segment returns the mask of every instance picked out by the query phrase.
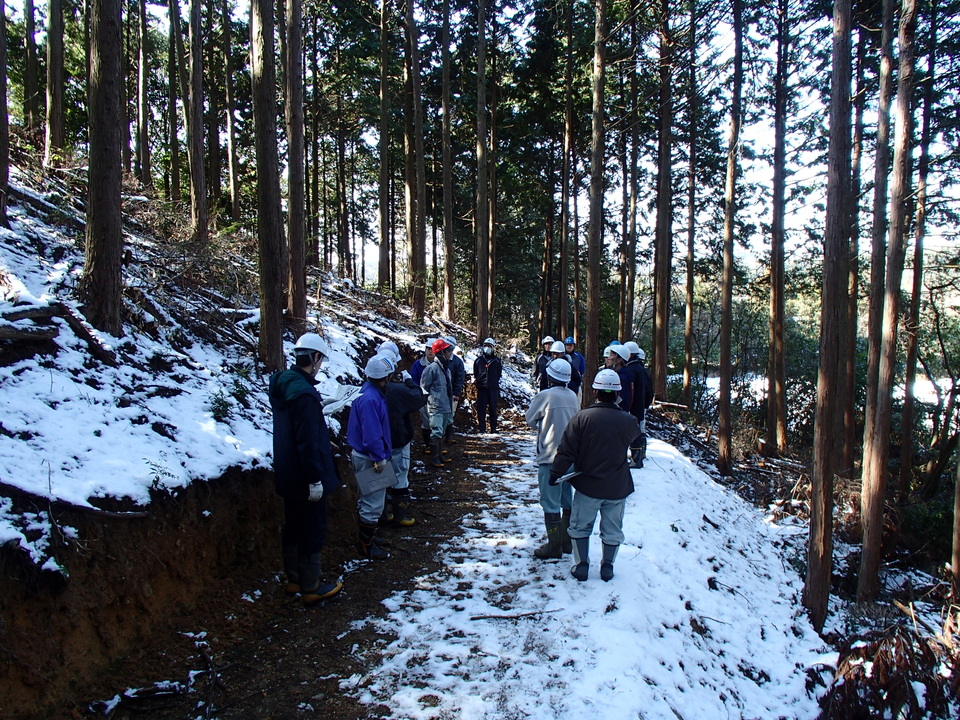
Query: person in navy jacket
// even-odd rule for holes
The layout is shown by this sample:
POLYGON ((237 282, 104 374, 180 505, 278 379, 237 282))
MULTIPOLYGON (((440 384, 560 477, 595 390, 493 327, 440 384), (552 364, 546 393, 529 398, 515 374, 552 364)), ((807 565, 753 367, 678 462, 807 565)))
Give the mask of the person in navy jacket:
MULTIPOLYGON (((351 446, 353 469, 357 473, 372 469, 378 473, 382 472, 391 458, 393 451, 385 387, 388 379, 395 369, 391 359, 383 355, 376 355, 367 362, 364 372, 367 378, 357 398, 353 401, 347 427, 347 442, 351 446)), ((358 507, 359 545, 362 556, 371 559, 385 559, 390 555, 378 545, 376 535, 378 521, 384 508, 387 488, 385 486, 367 493, 359 487, 358 507)))
POLYGON ((327 497, 339 487, 340 480, 333 457, 329 432, 324 419, 321 396, 315 387, 318 383, 316 376, 328 351, 326 342, 317 333, 307 333, 299 338, 294 349, 295 361, 291 368, 272 374, 269 383, 269 399, 273 413, 273 452, 274 474, 277 494, 284 499, 284 521, 282 531, 282 554, 288 594, 299 595, 305 607, 313 606, 338 593, 343 585, 339 582, 331 583, 321 580, 321 551, 327 534, 327 497))
POLYGON ((474 382, 477 389, 477 399, 476 404, 479 433, 485 433, 487 415, 489 411, 489 425, 491 434, 497 432, 498 407, 502 369, 502 364, 495 352, 495 341, 491 337, 483 341, 482 354, 478 356, 474 362, 473 371, 474 382))

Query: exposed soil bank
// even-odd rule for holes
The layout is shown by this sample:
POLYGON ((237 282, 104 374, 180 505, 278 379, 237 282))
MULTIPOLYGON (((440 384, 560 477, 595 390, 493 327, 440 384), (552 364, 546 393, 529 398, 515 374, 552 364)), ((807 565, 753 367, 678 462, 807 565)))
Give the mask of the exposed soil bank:
MULTIPOLYGON (((68 575, 38 570, 16 548, 0 547, 0 650, 5 658, 0 665, 0 716, 7 718, 49 717, 54 708, 62 708, 86 693, 92 683, 157 633, 172 627, 176 616, 191 612, 204 599, 252 575, 260 575, 277 566, 280 505, 274 496, 272 474, 267 470, 233 471, 214 481, 196 483, 176 494, 156 497, 145 516, 124 518, 92 514, 62 507, 36 507, 36 512, 51 511, 59 527, 77 529, 78 540, 57 539, 52 553, 68 575)), ((30 498, 17 498, 29 507, 30 498)))

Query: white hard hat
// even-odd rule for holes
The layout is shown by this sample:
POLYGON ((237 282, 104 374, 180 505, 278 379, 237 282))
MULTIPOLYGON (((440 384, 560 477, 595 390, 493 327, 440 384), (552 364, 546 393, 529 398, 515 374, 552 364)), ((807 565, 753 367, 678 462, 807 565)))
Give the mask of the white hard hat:
POLYGON ((607 348, 612 352, 617 355, 626 362, 630 359, 630 352, 625 345, 612 345, 607 348))
POLYGON ((644 349, 640 348, 638 353, 637 353, 640 360, 645 360, 645 354, 644 349))
POLYGON ((385 341, 378 346, 376 354, 390 356, 393 360, 395 365, 400 361, 400 354, 398 345, 392 341, 385 341))
POLYGON ((563 343, 559 341, 555 341, 551 346, 549 352, 554 353, 561 353, 561 354, 565 353, 565 347, 563 343))
POLYGON ((570 382, 571 376, 571 367, 569 362, 562 358, 556 358, 546 365, 546 372, 549 377, 566 384, 570 382))
POLYGON ((447 336, 442 336, 442 340, 443 339, 452 347, 457 347, 457 342, 454 336, 449 335, 447 336))
POLYGON ((615 371, 608 369, 603 369, 598 372, 593 381, 592 387, 596 390, 602 390, 619 392, 621 388, 620 376, 615 371))
POLYGON ((430 338, 426 339, 425 344, 426 349, 431 349, 432 351, 432 347, 433 343, 439 338, 430 338))
POLYGON ((297 340, 294 349, 294 354, 306 354, 314 352, 318 352, 325 356, 329 356, 328 346, 325 340, 319 335, 315 333, 306 333, 297 340))
POLYGON ((541 345, 542 345, 550 343, 551 344, 555 342, 555 340, 552 336, 546 335, 541 341, 541 345))
POLYGON ((493 338, 488 337, 483 341, 483 345, 490 345, 491 347, 496 346, 496 343, 493 338))
POLYGON ((623 346, 628 349, 629 353, 632 355, 637 355, 641 353, 641 349, 637 343, 633 341, 627 341, 623 346))
POLYGON ((393 373, 395 369, 395 365, 392 360, 392 358, 385 355, 376 355, 367 362, 364 373, 368 379, 381 379, 387 377, 393 373))

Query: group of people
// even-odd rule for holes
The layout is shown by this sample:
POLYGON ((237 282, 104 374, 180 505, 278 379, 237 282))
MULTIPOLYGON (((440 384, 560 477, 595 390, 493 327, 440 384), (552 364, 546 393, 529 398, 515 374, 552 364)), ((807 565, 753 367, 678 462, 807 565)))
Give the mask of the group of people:
POLYGON ((589 573, 589 538, 599 513, 602 548, 600 575, 603 581, 612 580, 614 560, 624 537, 622 529, 625 500, 634 490, 630 469, 642 468, 646 453, 646 410, 653 401, 652 382, 643 363, 646 354, 635 342, 612 343, 604 350, 604 364, 595 375, 592 386, 596 393, 596 402, 581 411, 578 394, 586 359, 576 351, 573 338, 569 337, 561 344, 548 335, 542 342, 542 351, 535 363, 533 379, 539 390, 525 413, 526 423, 537 430, 537 456, 539 493, 546 531, 546 542, 533 552, 540 559, 559 559, 564 554, 573 553, 574 564, 570 573, 580 582, 587 580, 589 573))
MULTIPOLYGON (((559 558, 572 551, 575 563, 572 573, 580 581, 587 579, 589 562, 587 544, 598 512, 603 546, 602 579, 611 580, 616 551, 623 539, 622 524, 624 500, 634 490, 625 452, 629 447, 632 467, 642 467, 646 444, 644 414, 652 399, 650 379, 642 365, 643 352, 633 343, 611 345, 605 352, 604 366, 593 381, 598 401, 582 411, 578 395, 586 365, 571 336, 562 343, 546 336, 534 370, 534 381, 540 389, 526 413, 526 421, 537 430, 538 481, 548 541, 534 552, 538 558, 559 558), (623 454, 611 451, 623 445, 623 454)), ((433 467, 443 467, 447 445, 456 443, 452 420, 463 395, 467 372, 463 360, 454 353, 456 338, 448 336, 427 339, 423 354, 408 370, 400 371, 400 348, 391 341, 383 342, 364 367, 365 381, 351 406, 346 435, 358 489, 358 550, 365 559, 380 560, 390 557, 378 538, 378 528, 385 523, 407 528, 416 522, 410 513, 409 473, 415 414, 419 416, 426 452, 433 467)), ((327 531, 327 497, 341 484, 323 411, 324 401, 316 388, 318 373, 329 352, 326 341, 316 333, 306 333, 296 341, 292 367, 270 376, 269 397, 274 416, 274 469, 277 492, 285 503, 281 542, 287 593, 298 596, 306 608, 338 594, 343 584, 324 580, 320 558, 327 531)), ((473 366, 479 432, 497 432, 502 367, 493 337, 485 339, 473 366)))

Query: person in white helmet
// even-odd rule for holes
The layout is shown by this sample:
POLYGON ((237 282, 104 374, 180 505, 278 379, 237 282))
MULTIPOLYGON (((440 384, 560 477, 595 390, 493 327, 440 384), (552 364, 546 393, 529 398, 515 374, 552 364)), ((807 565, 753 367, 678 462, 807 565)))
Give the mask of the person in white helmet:
MULTIPOLYGON (((567 387, 575 393, 579 395, 582 382, 582 375, 574 365, 574 360, 566 351, 565 344, 559 341, 554 341, 549 348, 549 353, 551 360, 556 359, 564 359, 571 365, 571 377, 567 387)), ((540 377, 539 391, 544 391, 549 385, 549 378, 547 373, 543 373, 540 377)))
POLYGON ((633 388, 629 410, 638 420, 640 431, 630 449, 631 457, 631 466, 635 468, 642 468, 646 457, 647 439, 646 433, 645 414, 654 399, 652 381, 643 363, 646 355, 636 342, 629 341, 623 345, 630 351, 630 358, 625 367, 633 373, 633 388))
POLYGON ((621 388, 620 392, 619 405, 622 410, 629 412, 632 403, 635 383, 633 370, 627 368, 626 364, 630 358, 630 353, 626 346, 618 342, 607 347, 604 351, 604 362, 605 368, 615 371, 620 378, 621 388))
POLYGON ((595 376, 592 386, 597 392, 595 403, 577 413, 569 422, 564 432, 551 468, 549 484, 556 485, 573 465, 579 473, 568 481, 575 489, 568 532, 573 546, 574 564, 571 575, 580 582, 587 580, 589 572, 589 540, 598 512, 600 516, 600 535, 602 543, 601 579, 608 582, 613 576, 613 565, 620 545, 625 538, 622 530, 625 499, 635 490, 627 460, 627 451, 638 432, 637 420, 629 413, 623 411, 616 405, 621 387, 620 378, 614 370, 602 369, 595 376))
POLYGON ((489 428, 491 433, 497 433, 498 409, 502 364, 495 351, 496 344, 493 338, 486 338, 483 343, 481 353, 474 361, 473 370, 473 376, 477 391, 476 407, 479 433, 485 433, 487 425, 487 416, 489 412, 489 428))
POLYGON ((542 559, 560 559, 563 553, 571 553, 571 544, 567 531, 571 515, 572 489, 568 483, 558 486, 549 484, 551 469, 560 440, 569 421, 579 411, 579 401, 576 394, 567 387, 571 377, 571 366, 566 359, 553 359, 545 371, 550 380, 550 387, 534 396, 525 414, 525 418, 529 426, 537 430, 536 459, 538 470, 539 500, 544 513, 547 542, 533 552, 536 557, 542 559))
POLYGON ((316 378, 323 361, 329 353, 326 342, 317 333, 306 333, 298 339, 294 349, 294 363, 290 369, 274 373, 269 380, 269 398, 273 414, 273 461, 276 490, 284 502, 284 519, 281 542, 287 594, 299 596, 305 607, 311 607, 338 593, 342 587, 341 582, 324 582, 321 573, 321 552, 327 534, 327 499, 341 484, 333 456, 329 432, 324 419, 322 399, 315 386, 319 383, 316 378))
POLYGON ((535 360, 533 372, 531 376, 531 382, 533 386, 538 389, 545 386, 545 381, 543 377, 547 365, 553 357, 550 353, 550 349, 555 340, 552 336, 548 335, 543 337, 540 345, 541 351, 535 360))
POLYGON ((347 441, 352 449, 353 470, 358 474, 358 542, 361 555, 366 558, 376 560, 388 558, 389 554, 379 547, 376 536, 378 522, 384 508, 387 487, 396 481, 395 473, 391 473, 393 481, 378 487, 379 483, 368 486, 361 485, 360 474, 372 469, 377 475, 383 473, 391 463, 393 451, 385 386, 395 369, 392 358, 382 355, 376 355, 367 362, 364 372, 367 379, 351 408, 347 426, 347 441))

